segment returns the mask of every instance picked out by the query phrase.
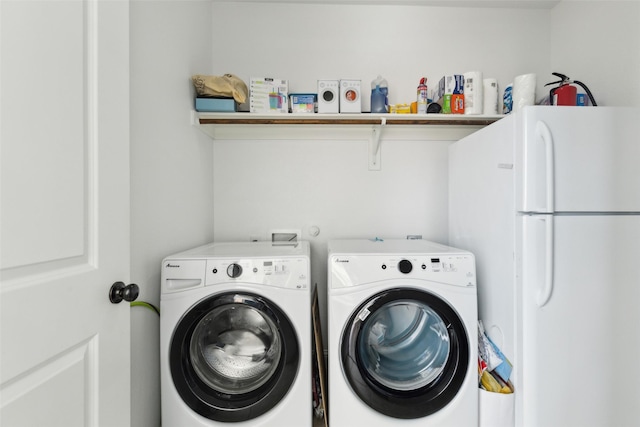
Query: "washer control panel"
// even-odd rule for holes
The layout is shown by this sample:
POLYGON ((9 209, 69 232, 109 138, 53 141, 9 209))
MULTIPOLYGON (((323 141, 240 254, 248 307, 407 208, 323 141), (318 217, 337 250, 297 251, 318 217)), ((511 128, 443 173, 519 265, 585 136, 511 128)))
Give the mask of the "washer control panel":
POLYGON ((302 257, 300 258, 286 258, 270 259, 262 258, 240 259, 208 259, 206 263, 206 271, 205 286, 211 286, 224 283, 237 282, 260 284, 282 288, 297 289, 307 289, 310 283, 309 262, 308 258, 302 257))

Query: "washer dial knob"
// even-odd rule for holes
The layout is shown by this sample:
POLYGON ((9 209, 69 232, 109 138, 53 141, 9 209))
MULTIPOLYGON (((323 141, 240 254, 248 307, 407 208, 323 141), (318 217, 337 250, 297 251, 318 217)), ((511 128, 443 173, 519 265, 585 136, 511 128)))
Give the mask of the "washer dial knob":
POLYGON ((241 276, 242 272, 242 268, 239 264, 233 263, 228 266, 227 271, 228 276, 232 278, 237 278, 241 276))
POLYGON ((409 260, 403 259, 398 264, 398 268, 401 273, 406 274, 410 273, 412 270, 412 264, 409 260))

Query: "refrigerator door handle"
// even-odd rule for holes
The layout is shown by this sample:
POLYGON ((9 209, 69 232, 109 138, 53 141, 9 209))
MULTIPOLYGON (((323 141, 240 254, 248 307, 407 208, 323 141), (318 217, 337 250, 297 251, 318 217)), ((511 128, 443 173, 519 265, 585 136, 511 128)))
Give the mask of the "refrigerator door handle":
POLYGON ((546 215, 544 219, 545 223, 545 268, 544 283, 537 296, 537 303, 539 307, 544 307, 549 301, 551 297, 554 285, 554 219, 552 215, 546 215))
POLYGON ((545 175, 546 205, 544 212, 550 213, 554 211, 554 142, 550 131, 547 125, 543 121, 538 121, 536 125, 536 137, 541 139, 544 143, 545 149, 546 177, 545 175))

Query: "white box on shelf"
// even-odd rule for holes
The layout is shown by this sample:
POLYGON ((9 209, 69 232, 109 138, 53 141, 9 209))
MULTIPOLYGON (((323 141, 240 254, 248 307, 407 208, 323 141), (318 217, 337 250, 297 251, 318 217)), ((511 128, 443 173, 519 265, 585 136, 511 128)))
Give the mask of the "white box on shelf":
POLYGON ((267 78, 261 78, 251 77, 250 82, 250 113, 289 113, 288 81, 283 79, 267 78))
POLYGON ((361 85, 361 80, 354 80, 342 79, 340 82, 340 113, 362 113, 361 85))
POLYGON ((339 80, 318 80, 318 113, 322 114, 325 113, 339 113, 339 86, 340 88, 339 80))

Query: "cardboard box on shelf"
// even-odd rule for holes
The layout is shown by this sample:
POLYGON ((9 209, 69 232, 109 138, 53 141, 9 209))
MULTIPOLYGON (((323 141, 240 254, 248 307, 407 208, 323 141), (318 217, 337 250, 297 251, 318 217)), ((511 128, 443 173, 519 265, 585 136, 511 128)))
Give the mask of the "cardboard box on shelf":
POLYGON ((445 95, 464 94, 464 75, 444 75, 440 80, 438 84, 437 99, 440 99, 445 95))
POLYGON ((464 94, 455 94, 451 95, 451 113, 454 114, 464 114, 465 110, 464 101, 464 94))
POLYGON ((261 78, 251 77, 250 82, 250 113, 289 113, 288 81, 283 79, 267 78, 261 78))

